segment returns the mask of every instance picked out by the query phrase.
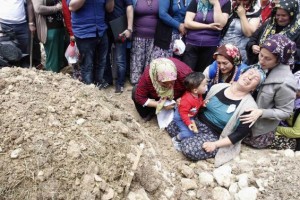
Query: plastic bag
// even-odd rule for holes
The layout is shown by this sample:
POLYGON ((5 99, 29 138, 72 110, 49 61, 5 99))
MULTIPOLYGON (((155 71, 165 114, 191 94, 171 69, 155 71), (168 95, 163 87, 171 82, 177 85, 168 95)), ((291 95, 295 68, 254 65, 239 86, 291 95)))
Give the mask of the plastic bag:
POLYGON ((76 42, 70 42, 70 43, 67 49, 66 48, 65 56, 68 62, 68 63, 73 64, 77 63, 79 59, 79 51, 75 43, 76 42))
POLYGON ((176 39, 174 42, 173 49, 173 53, 176 55, 182 55, 184 53, 186 46, 182 40, 182 37, 179 38, 181 39, 176 39))

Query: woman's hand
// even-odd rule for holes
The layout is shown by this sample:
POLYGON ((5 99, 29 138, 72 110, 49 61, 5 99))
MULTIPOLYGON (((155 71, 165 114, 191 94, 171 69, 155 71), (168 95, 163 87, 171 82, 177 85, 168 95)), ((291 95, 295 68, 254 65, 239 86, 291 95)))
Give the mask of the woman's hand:
POLYGON ((185 27, 184 23, 180 23, 179 27, 178 28, 179 31, 181 36, 182 36, 186 35, 187 31, 185 27))
POLYGON ((241 3, 238 7, 236 11, 236 13, 237 13, 239 17, 246 16, 246 11, 243 5, 243 3, 241 3))
POLYGON ((250 123, 249 127, 252 127, 253 125, 256 121, 263 113, 264 112, 260 109, 250 109, 245 111, 245 112, 249 112, 250 111, 250 113, 249 114, 241 115, 240 117, 240 121, 244 124, 250 123))
POLYGON ((202 148, 207 152, 212 152, 218 148, 215 142, 207 142, 203 143, 203 144, 202 148))
POLYGON ((221 23, 210 23, 209 25, 208 23, 208 28, 214 30, 220 30, 218 31, 222 30, 222 28, 220 24, 221 23))
POLYGON ((166 110, 171 110, 175 108, 176 103, 172 104, 162 107, 166 110))
POLYGON ((62 10, 62 4, 63 3, 59 2, 55 5, 58 11, 62 10))
POLYGON ((209 0, 210 4, 215 5, 217 3, 219 3, 219 0, 209 0))
POLYGON ((257 45, 253 45, 252 48, 253 53, 255 54, 259 54, 260 50, 260 47, 257 45))

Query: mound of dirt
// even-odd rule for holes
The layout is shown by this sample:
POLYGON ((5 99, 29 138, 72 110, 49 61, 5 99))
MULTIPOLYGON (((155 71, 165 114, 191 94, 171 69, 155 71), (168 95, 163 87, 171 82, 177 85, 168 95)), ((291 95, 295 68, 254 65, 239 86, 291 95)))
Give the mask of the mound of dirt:
POLYGON ((174 150, 170 138, 163 130, 159 130, 155 120, 145 123, 141 121, 130 98, 130 92, 129 85, 123 94, 114 94, 114 89, 100 90, 93 85, 85 85, 69 76, 31 69, 11 68, 1 68, 0 74, 0 199, 104 199, 139 199, 143 200, 152 199, 282 199, 297 199, 300 195, 298 182, 300 175, 298 171, 300 156, 291 151, 255 150, 244 147, 240 156, 223 167, 216 170, 213 166, 213 159, 194 163, 187 160, 178 152, 174 150))

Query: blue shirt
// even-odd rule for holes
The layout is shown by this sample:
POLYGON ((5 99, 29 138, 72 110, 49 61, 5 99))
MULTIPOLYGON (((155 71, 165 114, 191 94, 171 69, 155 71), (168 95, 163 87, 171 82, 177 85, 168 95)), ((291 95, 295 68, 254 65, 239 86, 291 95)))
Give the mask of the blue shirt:
POLYGON ((168 13, 170 4, 170 0, 159 0, 159 18, 166 24, 172 27, 173 27, 173 32, 178 33, 179 33, 178 29, 180 24, 184 22, 185 14, 186 14, 186 10, 191 0, 186 0, 184 4, 183 0, 177 1, 179 0, 173 0, 172 10, 173 12, 173 16, 172 16, 168 13))
MULTIPOLYGON (((85 2, 81 8, 74 12, 72 12, 71 18, 72 24, 72 28, 75 36, 82 39, 83 38, 93 38, 97 36, 102 37, 107 28, 107 25, 105 21, 105 15, 106 9, 105 11, 106 0, 90 0, 85 2)), ((67 2, 69 6, 69 4, 71 0, 68 0, 67 2)))

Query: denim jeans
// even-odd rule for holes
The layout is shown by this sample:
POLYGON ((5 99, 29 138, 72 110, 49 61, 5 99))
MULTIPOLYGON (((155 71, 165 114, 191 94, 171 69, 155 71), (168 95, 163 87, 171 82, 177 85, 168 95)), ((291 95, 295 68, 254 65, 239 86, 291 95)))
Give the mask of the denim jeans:
POLYGON ((23 54, 28 54, 29 52, 29 46, 30 35, 28 25, 25 21, 25 23, 17 24, 10 24, 0 23, 1 27, 2 25, 2 30, 9 30, 13 29, 15 36, 17 40, 17 47, 21 50, 23 54))
MULTIPOLYGON (((183 122, 179 113, 178 108, 175 111, 174 116, 174 120, 179 129, 180 130, 178 135, 177 136, 178 139, 181 140, 194 136, 194 132, 189 129, 187 125, 183 122)), ((193 118, 190 119, 193 120, 193 118)))
POLYGON ((122 87, 124 86, 126 74, 126 42, 122 43, 115 43, 115 50, 114 48, 115 56, 115 60, 117 68, 117 84, 122 87))
POLYGON ((96 84, 100 84, 104 82, 103 76, 106 65, 106 60, 108 49, 108 40, 106 32, 105 32, 102 37, 86 38, 77 38, 76 36, 76 40, 77 46, 79 50, 81 58, 80 63, 81 70, 82 80, 84 83, 89 84, 93 83, 96 84))

